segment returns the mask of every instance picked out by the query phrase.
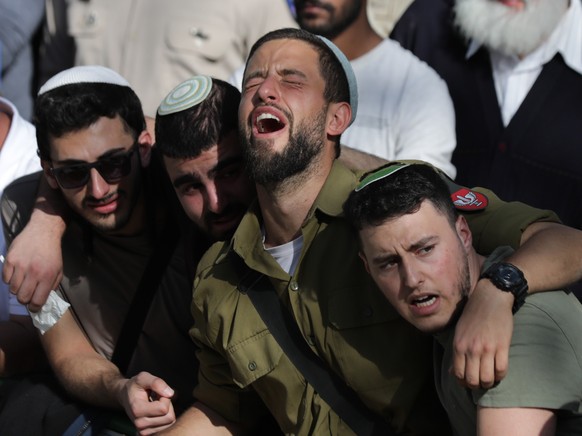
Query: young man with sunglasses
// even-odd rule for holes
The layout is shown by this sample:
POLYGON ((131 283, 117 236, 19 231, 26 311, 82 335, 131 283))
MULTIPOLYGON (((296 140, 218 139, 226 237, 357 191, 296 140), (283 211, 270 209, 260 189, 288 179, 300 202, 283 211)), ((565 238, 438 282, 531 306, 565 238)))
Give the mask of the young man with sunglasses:
MULTIPOLYGON (((231 137, 236 125, 239 92, 225 82, 215 83, 207 78, 204 98, 190 98, 179 107, 164 106, 168 111, 158 117, 162 149, 168 151, 168 142, 181 154, 175 160, 212 174, 203 184, 207 191, 216 186, 213 197, 220 200, 218 204, 205 197, 186 210, 198 225, 195 230, 179 206, 161 166, 161 158, 153 156, 151 135, 147 132, 139 100, 126 81, 116 73, 103 67, 77 67, 56 75, 41 88, 37 102, 36 117, 39 150, 46 178, 51 187, 59 190, 72 213, 62 243, 64 275, 57 294, 51 294, 42 314, 53 318, 41 338, 55 373, 69 395, 91 405, 125 410, 139 430, 145 434, 159 430, 173 421, 177 413, 191 403, 193 388, 197 380, 195 348, 187 333, 190 326, 191 276, 187 273, 186 260, 196 263, 211 239, 224 237, 235 227, 254 193, 244 174, 238 144, 231 141, 222 147, 225 137, 231 137), (201 141, 191 141, 191 130, 178 138, 163 130, 171 121, 188 123, 193 113, 212 118, 206 126, 210 132, 201 141), (217 149, 231 154, 226 166, 230 177, 237 172, 238 177, 226 178, 224 169, 209 167, 223 161, 217 149), (186 232, 178 244, 178 227, 186 232), (214 220, 203 220, 211 209, 214 220), (131 330, 138 330, 131 342, 131 330), (220 185, 212 178, 220 175, 220 185), (225 219, 223 209, 231 211, 225 219), (207 228, 201 222, 211 222, 207 228)), ((37 177, 13 185, 3 203, 3 214, 12 235, 26 223, 38 181, 37 177)), ((200 184, 186 190, 192 198, 200 184)), ((166 166, 171 167, 172 159, 166 159, 166 166)), ((193 184, 193 175, 185 178, 193 184)))
POLYGON ((502 267, 506 285, 517 279, 519 274, 514 265, 504 260, 514 251, 506 246, 497 247, 489 257, 479 255, 472 246, 472 234, 465 219, 455 207, 447 185, 437 171, 425 164, 395 163, 368 174, 350 195, 344 206, 344 215, 357 233, 360 244, 360 255, 366 268, 384 295, 402 317, 423 333, 432 335, 435 340, 433 356, 436 387, 456 434, 489 436, 508 435, 567 435, 582 434, 582 337, 582 306, 573 294, 561 291, 538 293, 515 301, 514 330, 509 355, 510 368, 507 376, 492 388, 471 391, 460 385, 449 370, 452 363, 454 326, 480 278, 491 277, 490 272, 502 267))

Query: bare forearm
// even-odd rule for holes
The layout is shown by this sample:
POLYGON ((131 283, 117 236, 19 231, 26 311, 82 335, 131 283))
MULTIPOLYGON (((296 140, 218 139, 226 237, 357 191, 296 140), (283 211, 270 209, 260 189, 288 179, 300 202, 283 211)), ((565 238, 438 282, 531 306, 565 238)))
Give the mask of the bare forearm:
POLYGON ((531 435, 544 436, 555 436, 557 418, 555 414, 552 410, 533 408, 483 408, 479 407, 477 414, 477 434, 480 436, 527 436, 531 435))
POLYGON ((20 302, 28 305, 29 310, 36 312, 46 301, 51 290, 57 287, 62 277, 61 239, 66 229, 68 212, 63 200, 58 192, 50 188, 44 177, 41 177, 37 200, 29 221, 22 231, 10 244, 3 270, 3 280, 9 284, 10 289, 17 297, 20 302))
POLYGON ((101 356, 95 353, 95 355, 77 355, 65 360, 52 362, 55 373, 64 387, 70 395, 92 405, 113 409, 122 409, 122 392, 127 381, 115 365, 101 356))
POLYGON ((44 176, 40 178, 36 201, 32 216, 38 218, 39 220, 43 219, 50 220, 51 226, 54 227, 53 231, 58 232, 62 235, 66 227, 66 223, 70 214, 70 210, 59 191, 50 187, 45 177, 44 176))
POLYGON ((347 167, 353 170, 369 170, 374 169, 387 163, 388 161, 380 157, 342 145, 340 159, 347 167))
POLYGON ((195 436, 219 436, 238 435, 243 434, 236 425, 228 421, 208 407, 201 403, 197 403, 182 414, 178 419, 174 425, 160 434, 170 436, 178 436, 182 435, 195 436))
MULTIPOLYGON (((494 382, 503 379, 507 373, 509 350, 513 326, 512 307, 515 301, 511 293, 498 290, 489 279, 480 279, 472 293, 456 326, 454 343, 455 355, 453 369, 455 376, 472 388, 492 386, 494 382)), ((582 232, 558 224, 541 222, 530 225, 523 233, 519 249, 505 260, 520 268, 528 282, 530 293, 561 288, 580 279, 582 275, 582 232)))
POLYGON ((523 232, 521 248, 506 260, 521 269, 527 279, 530 293, 562 288, 582 279, 582 231, 554 223, 534 223, 523 232))

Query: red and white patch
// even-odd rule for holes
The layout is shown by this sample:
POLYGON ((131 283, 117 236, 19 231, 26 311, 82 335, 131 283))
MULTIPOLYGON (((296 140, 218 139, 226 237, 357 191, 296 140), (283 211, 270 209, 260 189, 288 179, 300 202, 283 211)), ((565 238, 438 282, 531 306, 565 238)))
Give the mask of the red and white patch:
POLYGON ((451 198, 455 205, 456 209, 464 211, 477 211, 485 209, 488 205, 488 198, 483 194, 466 188, 462 188, 451 195, 451 198))

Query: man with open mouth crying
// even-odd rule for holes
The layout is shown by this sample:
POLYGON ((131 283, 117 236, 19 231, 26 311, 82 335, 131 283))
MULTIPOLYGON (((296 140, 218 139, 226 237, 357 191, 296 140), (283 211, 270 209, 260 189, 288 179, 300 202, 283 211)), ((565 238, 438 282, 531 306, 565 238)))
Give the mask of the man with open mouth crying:
MULTIPOLYGON (((193 393, 199 402, 185 412, 167 432, 186 435, 242 434, 270 412, 285 434, 304 435, 319 434, 342 435, 365 434, 357 423, 334 406, 335 395, 317 387, 319 381, 303 373, 292 351, 281 343, 267 311, 258 308, 257 294, 275 296, 274 317, 288 318, 288 326, 297 327, 299 339, 327 374, 333 374, 353 392, 352 400, 375 415, 365 418, 380 434, 388 434, 388 428, 407 434, 449 434, 448 425, 432 389, 431 341, 402 319, 385 300, 359 260, 357 240, 343 216, 341 207, 360 177, 337 160, 341 135, 357 114, 356 82, 348 60, 331 42, 299 29, 282 29, 264 35, 251 50, 244 75, 239 117, 239 129, 248 171, 256 183, 257 199, 243 218, 231 240, 213 245, 200 261, 194 283, 192 309, 194 324, 190 332, 199 349, 199 383, 193 393)), ((573 240, 581 240, 580 232, 556 224, 553 213, 532 209, 522 204, 503 203, 487 190, 466 190, 455 188, 462 200, 473 192, 480 201, 465 204, 478 251, 486 253, 492 248, 482 241, 497 241, 519 247, 509 259, 524 272, 532 290, 556 288, 578 278, 582 256, 573 240), (543 266, 556 274, 542 274, 543 266), (538 253, 539 243, 549 248, 538 253)), ((504 375, 511 332, 513 295, 499 290, 487 279, 482 279, 472 295, 457 330, 458 338, 455 374, 472 386, 489 385, 504 375)))

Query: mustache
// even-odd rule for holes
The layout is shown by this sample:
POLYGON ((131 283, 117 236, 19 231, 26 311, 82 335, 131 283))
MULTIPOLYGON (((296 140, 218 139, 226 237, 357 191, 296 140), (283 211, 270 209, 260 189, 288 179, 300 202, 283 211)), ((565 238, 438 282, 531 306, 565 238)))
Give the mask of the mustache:
POLYGON ((105 197, 104 197, 97 199, 94 197, 90 195, 86 196, 83 200, 83 204, 85 205, 89 203, 93 206, 101 204, 106 204, 113 198, 117 196, 120 197, 124 194, 120 191, 116 191, 116 192, 111 193, 105 197))

